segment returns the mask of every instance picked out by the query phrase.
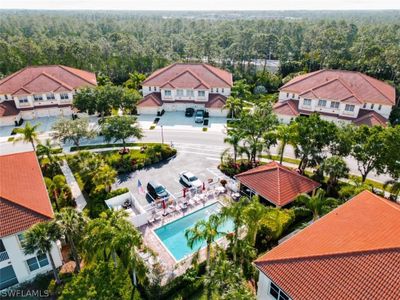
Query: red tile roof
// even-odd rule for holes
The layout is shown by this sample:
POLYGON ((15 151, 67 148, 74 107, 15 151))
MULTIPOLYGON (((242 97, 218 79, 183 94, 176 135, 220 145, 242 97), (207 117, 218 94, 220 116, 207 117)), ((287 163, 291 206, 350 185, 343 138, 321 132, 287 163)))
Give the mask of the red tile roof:
POLYGON ((321 111, 311 111, 303 110, 298 108, 299 102, 298 100, 287 100, 275 103, 273 109, 276 114, 281 115, 293 116, 297 116, 301 114, 306 115, 310 115, 313 113, 317 113, 324 116, 333 117, 342 120, 352 121, 356 125, 364 125, 373 126, 375 125, 386 126, 388 121, 387 119, 378 113, 372 110, 360 109, 357 118, 347 117, 321 111))
POLYGON ((1 217, 0 236, 4 236, 25 230, 35 223, 52 218, 53 212, 41 171, 35 152, 31 151, 0 156, 0 181, 1 185, 0 192, 0 213, 1 217))
POLYGON ((356 125, 359 125, 376 126, 376 125, 385 126, 387 125, 388 120, 375 111, 361 110, 360 111, 357 119, 352 122, 356 125))
POLYGON ((27 67, 0 80, 0 94, 9 94, 18 95, 25 94, 42 93, 58 91, 70 91, 81 87, 90 86, 96 86, 97 83, 95 74, 90 72, 60 65, 51 65, 47 66, 35 66, 27 67))
POLYGON ((299 194, 310 192, 320 186, 320 184, 276 162, 271 162, 267 164, 236 175, 236 179, 240 181, 240 183, 251 189, 264 198, 274 204, 281 207, 293 202, 299 194))
POLYGON ((389 105, 395 105, 395 88, 384 82, 358 72, 338 70, 320 70, 311 73, 296 77, 280 88, 280 90, 299 94, 304 97, 320 98, 325 99, 358 103, 373 103, 389 105))
POLYGON ((255 261, 256 266, 268 277, 279 286, 293 299, 400 299, 400 227, 397 223, 400 219, 400 206, 368 191, 364 191, 262 256, 255 261))
POLYGON ((8 100, 0 103, 0 117, 15 116, 19 113, 19 110, 16 108, 15 103, 13 100, 8 100))
POLYGON ((273 107, 275 113, 278 114, 291 116, 295 116, 299 115, 298 106, 298 102, 295 102, 295 100, 287 100, 289 101, 279 102, 275 103, 273 107))
POLYGON ((233 84, 232 74, 224 70, 206 64, 186 63, 188 64, 180 63, 176 63, 156 71, 149 76, 142 84, 146 86, 161 86, 159 87, 167 86, 171 88, 182 88, 205 89, 212 87, 217 87, 221 88, 225 87, 230 88, 233 84))
POLYGON ((226 103, 226 99, 228 99, 224 96, 219 94, 209 94, 209 99, 207 103, 206 102, 205 107, 210 108, 220 108, 222 109, 226 103))
POLYGON ((162 106, 163 101, 161 99, 161 93, 157 92, 154 92, 147 95, 142 99, 138 102, 137 106, 140 107, 149 107, 162 106))

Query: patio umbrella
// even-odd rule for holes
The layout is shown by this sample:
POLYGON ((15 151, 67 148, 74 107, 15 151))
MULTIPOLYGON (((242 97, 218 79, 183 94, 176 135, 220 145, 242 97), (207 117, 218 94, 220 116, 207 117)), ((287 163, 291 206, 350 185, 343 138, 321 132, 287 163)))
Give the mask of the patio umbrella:
POLYGON ((164 215, 165 215, 166 205, 165 199, 163 199, 162 202, 162 206, 164 211, 164 215))
POLYGON ((203 187, 202 185, 203 192, 205 189, 205 182, 203 182, 203 187))

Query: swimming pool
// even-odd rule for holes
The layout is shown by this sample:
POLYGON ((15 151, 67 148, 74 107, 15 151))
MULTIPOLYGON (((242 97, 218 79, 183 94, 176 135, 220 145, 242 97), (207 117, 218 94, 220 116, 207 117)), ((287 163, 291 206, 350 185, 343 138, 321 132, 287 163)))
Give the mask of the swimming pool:
MULTIPOLYGON (((174 257, 178 261, 186 256, 195 252, 206 245, 205 241, 201 243, 196 243, 192 250, 187 244, 187 241, 185 237, 185 233, 186 229, 193 227, 197 221, 204 219, 207 221, 210 215, 218 213, 222 207, 221 203, 216 202, 181 218, 165 225, 155 230, 155 233, 164 245, 174 257)), ((219 231, 224 232, 229 232, 233 231, 233 222, 229 220, 220 226, 219 231)))

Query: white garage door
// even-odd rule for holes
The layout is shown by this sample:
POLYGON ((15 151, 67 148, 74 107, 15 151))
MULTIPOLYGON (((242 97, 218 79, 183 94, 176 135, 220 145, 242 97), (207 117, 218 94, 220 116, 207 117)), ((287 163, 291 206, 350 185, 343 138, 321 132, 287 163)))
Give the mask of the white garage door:
POLYGON ((47 109, 36 109, 36 117, 48 117, 49 115, 49 110, 47 109))
POLYGON ((158 107, 138 107, 138 113, 141 114, 152 114, 156 115, 158 110, 158 107))
POLYGON ((52 108, 54 109, 49 109, 49 115, 52 116, 57 116, 61 114, 60 109, 58 108, 52 108))

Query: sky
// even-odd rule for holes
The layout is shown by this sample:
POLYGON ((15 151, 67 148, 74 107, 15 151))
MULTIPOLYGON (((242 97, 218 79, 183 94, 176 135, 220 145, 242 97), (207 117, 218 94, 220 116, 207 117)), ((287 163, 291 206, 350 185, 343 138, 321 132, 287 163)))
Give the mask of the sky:
POLYGON ((92 10, 349 10, 372 9, 400 9, 400 0, 0 0, 0 9, 64 9, 73 10, 77 9, 92 10))

